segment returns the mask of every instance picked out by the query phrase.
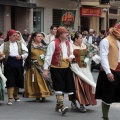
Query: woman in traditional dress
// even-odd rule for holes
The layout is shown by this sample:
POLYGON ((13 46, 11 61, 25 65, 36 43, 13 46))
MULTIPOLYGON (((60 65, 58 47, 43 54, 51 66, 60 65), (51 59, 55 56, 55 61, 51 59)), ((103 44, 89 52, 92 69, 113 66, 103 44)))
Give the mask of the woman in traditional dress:
POLYGON ((36 100, 39 100, 41 97, 44 102, 45 98, 50 96, 50 93, 47 85, 45 80, 43 79, 42 74, 38 71, 39 67, 41 70, 43 67, 43 61, 46 49, 46 47, 41 43, 43 36, 41 33, 38 33, 36 32, 32 34, 31 39, 29 42, 28 46, 29 54, 28 59, 27 57, 26 64, 25 62, 27 68, 26 71, 25 88, 25 96, 29 98, 36 98, 36 100), (37 65, 37 69, 35 65, 35 63, 37 65))
POLYGON ((27 45, 22 36, 22 34, 18 31, 16 31, 17 35, 16 33, 16 39, 22 43, 26 46, 27 46, 27 45))
MULTIPOLYGON (((72 36, 72 40, 74 41, 73 45, 73 49, 74 49, 73 53, 75 57, 74 61, 78 64, 71 64, 71 68, 74 73, 74 77, 76 89, 76 98, 80 105, 80 111, 82 112, 86 112, 86 110, 84 106, 92 105, 96 105, 96 101, 94 97, 94 94, 95 90, 94 92, 95 85, 96 85, 94 81, 91 73, 89 68, 88 67, 87 63, 84 62, 86 56, 88 52, 86 51, 88 51, 87 47, 82 41, 82 35, 78 32, 77 32, 73 35, 72 36)), ((71 105, 74 109, 75 106, 77 106, 75 102, 76 101, 72 101, 71 105)), ((91 57, 90 53, 88 56, 91 57)))

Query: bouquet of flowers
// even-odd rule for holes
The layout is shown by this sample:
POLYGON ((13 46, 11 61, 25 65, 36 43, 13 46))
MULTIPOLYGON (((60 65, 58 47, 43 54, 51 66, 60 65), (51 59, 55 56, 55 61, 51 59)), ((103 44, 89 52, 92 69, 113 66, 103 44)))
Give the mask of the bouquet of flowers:
POLYGON ((91 43, 86 42, 86 44, 88 48, 87 54, 85 59, 84 62, 88 63, 89 59, 93 60, 97 65, 98 63, 99 65, 100 61, 99 49, 96 42, 93 44, 89 44, 91 43))

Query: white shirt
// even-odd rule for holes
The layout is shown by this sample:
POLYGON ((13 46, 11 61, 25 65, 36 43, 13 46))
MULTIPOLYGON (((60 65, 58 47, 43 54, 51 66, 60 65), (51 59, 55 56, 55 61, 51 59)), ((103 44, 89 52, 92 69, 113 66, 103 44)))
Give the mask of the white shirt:
POLYGON ((48 44, 55 39, 55 36, 52 34, 50 34, 46 36, 45 42, 48 44))
POLYGON ((92 36, 89 36, 88 43, 92 44, 92 36))
MULTIPOLYGON (((100 43, 100 52, 101 64, 106 73, 106 74, 111 73, 110 67, 108 59, 109 47, 109 43, 107 39, 105 37, 100 43)), ((118 54, 119 58, 118 56, 118 62, 120 62, 120 41, 117 41, 119 49, 119 56, 118 54)), ((114 54, 114 53, 113 52, 113 54, 114 54)))
POLYGON ((83 43, 86 44, 87 42, 87 40, 85 36, 84 38, 81 39, 83 39, 83 43))
MULTIPOLYGON (((46 69, 46 71, 51 64, 52 58, 52 57, 55 51, 55 43, 53 40, 48 46, 46 55, 44 65, 44 69, 46 69)), ((69 56, 68 57, 67 49, 66 42, 62 42, 61 45, 62 52, 63 54, 63 58, 68 58, 69 57, 74 58, 72 45, 70 43, 70 51, 71 55, 69 56)))
MULTIPOLYGON (((10 49, 10 53, 9 56, 15 56, 19 55, 18 51, 18 47, 17 42, 10 42, 10 47, 9 45, 10 49)), ((25 51, 25 53, 21 55, 23 59, 26 59, 28 55, 28 50, 26 46, 22 43, 21 42, 22 46, 22 51, 25 51)), ((0 47, 0 51, 3 52, 4 50, 4 42, 0 47)), ((5 57, 5 56, 4 55, 4 57, 5 57)))

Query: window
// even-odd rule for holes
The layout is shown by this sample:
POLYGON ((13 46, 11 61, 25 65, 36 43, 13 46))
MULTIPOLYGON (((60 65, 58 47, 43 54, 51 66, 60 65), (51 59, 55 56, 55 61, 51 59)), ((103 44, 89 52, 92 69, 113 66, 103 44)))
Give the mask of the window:
POLYGON ((118 10, 117 12, 117 9, 109 9, 109 13, 112 14, 117 14, 118 10))
POLYGON ((61 17, 62 13, 62 10, 54 9, 53 10, 53 25, 54 25, 58 27, 60 26, 61 17))
POLYGON ((110 0, 100 0, 101 4, 111 3, 110 2, 110 0))
POLYGON ((33 15, 33 30, 36 31, 41 32, 45 29, 43 28, 44 26, 44 12, 43 14, 44 10, 43 8, 36 8, 35 10, 34 8, 33 15))

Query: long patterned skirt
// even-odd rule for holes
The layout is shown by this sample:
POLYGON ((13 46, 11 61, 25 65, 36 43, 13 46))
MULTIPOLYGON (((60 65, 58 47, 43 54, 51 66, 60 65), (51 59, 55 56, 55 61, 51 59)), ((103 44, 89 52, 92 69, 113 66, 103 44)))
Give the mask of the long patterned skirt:
POLYGON ((50 92, 45 81, 39 73, 35 67, 36 66, 32 66, 32 68, 27 70, 26 72, 25 79, 25 96, 29 98, 34 98, 49 97, 50 96, 50 92), (33 79, 32 77, 32 73, 33 75, 32 71, 33 73, 32 69, 34 69, 34 77, 33 79), (33 80, 34 79, 34 82, 33 80))
POLYGON ((80 104, 87 105, 85 106, 90 105, 96 105, 97 103, 95 98, 95 94, 93 93, 92 92, 92 86, 91 86, 87 83, 84 81, 79 77, 75 74, 74 75, 75 80, 76 92, 76 96, 77 100, 79 103, 80 104))
POLYGON ((85 68, 81 68, 76 64, 71 64, 71 68, 74 74, 74 79, 76 91, 76 97, 79 103, 79 104, 88 105, 96 105, 97 103, 95 97, 95 89, 96 85, 94 81, 93 77, 88 66, 85 68))

